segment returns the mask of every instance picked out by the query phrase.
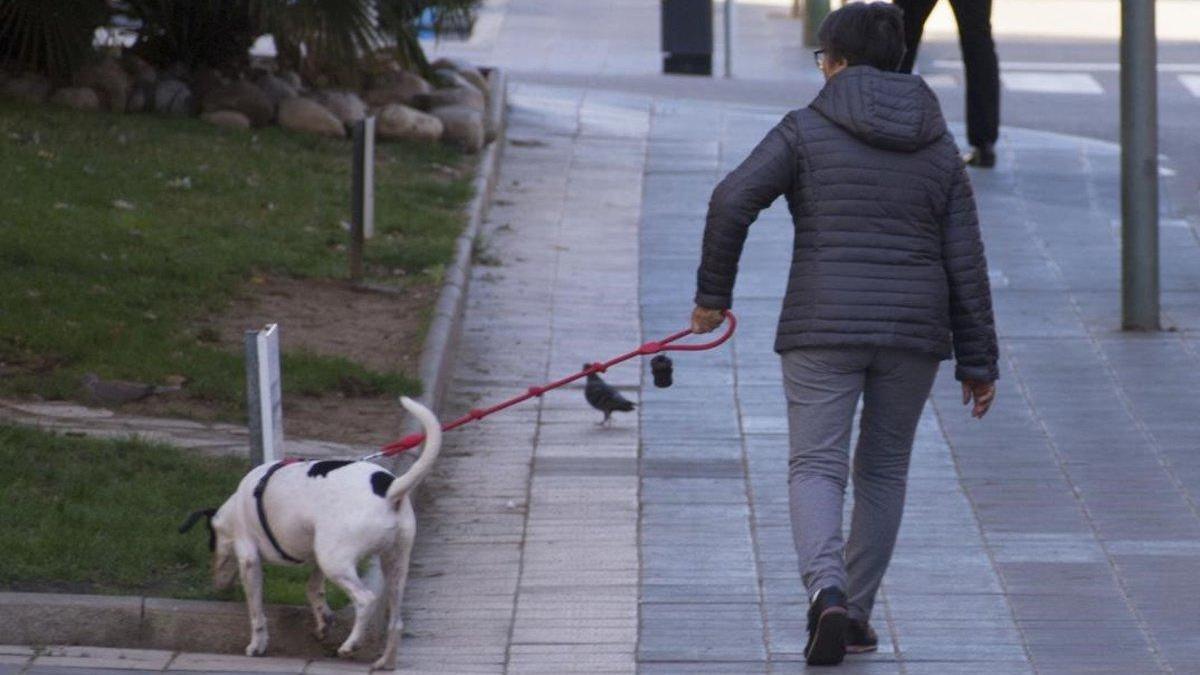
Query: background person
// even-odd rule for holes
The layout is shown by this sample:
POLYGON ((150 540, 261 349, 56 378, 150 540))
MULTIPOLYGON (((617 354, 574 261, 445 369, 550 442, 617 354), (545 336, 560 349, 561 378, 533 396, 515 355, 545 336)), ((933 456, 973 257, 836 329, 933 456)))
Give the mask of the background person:
POLYGON ((819 30, 818 62, 828 81, 809 107, 790 112, 713 191, 708 211, 692 321, 697 333, 718 328, 731 301, 740 257, 750 224, 781 194, 786 197, 795 227, 793 259, 774 348, 781 355, 789 425, 789 505, 801 576, 811 598, 806 657, 809 664, 838 664, 846 651, 870 651, 878 644, 868 622, 877 590, 892 554, 903 510, 909 460, 916 427, 941 361, 954 355, 966 402, 974 398, 973 415, 983 417, 994 398, 998 352, 986 264, 971 186, 934 94, 918 76, 895 73, 904 51, 901 11, 889 3, 853 3, 829 14, 819 30), (855 503, 848 540, 842 543, 843 500, 849 469, 849 439, 859 396, 864 404, 853 468, 855 503))
MULTIPOLYGON (((992 0, 949 0, 958 26, 960 47, 964 66, 966 86, 966 122, 968 141, 973 149, 963 157, 968 164, 985 168, 993 167, 995 163, 994 145, 998 138, 1000 90, 998 61, 990 23, 992 0)), ((903 10, 906 52, 899 71, 911 74, 915 62, 925 22, 938 0, 893 0, 903 10)))

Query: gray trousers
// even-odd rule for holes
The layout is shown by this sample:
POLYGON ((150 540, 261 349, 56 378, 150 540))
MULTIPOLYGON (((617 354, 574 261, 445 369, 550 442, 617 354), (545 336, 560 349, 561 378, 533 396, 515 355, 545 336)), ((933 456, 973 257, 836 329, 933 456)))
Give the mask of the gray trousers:
POLYGON ((909 463, 916 427, 940 364, 937 358, 912 351, 881 348, 802 348, 782 353, 783 380, 787 399, 790 445, 789 472, 789 497, 792 527, 802 580, 810 594, 828 586, 839 586, 847 595, 849 616, 862 620, 869 619, 876 594, 891 557, 902 517, 909 463), (849 445, 853 420, 860 394, 864 402, 853 466, 854 503, 848 539, 843 543, 843 503, 849 468, 849 445))

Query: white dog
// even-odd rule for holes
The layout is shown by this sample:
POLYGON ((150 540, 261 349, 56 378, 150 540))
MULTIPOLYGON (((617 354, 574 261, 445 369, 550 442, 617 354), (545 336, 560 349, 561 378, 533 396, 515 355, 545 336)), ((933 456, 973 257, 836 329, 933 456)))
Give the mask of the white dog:
POLYGON ((230 586, 239 572, 249 608, 252 634, 246 655, 262 655, 267 648, 268 636, 262 597, 262 563, 287 564, 315 564, 307 585, 307 597, 315 619, 317 639, 324 639, 333 616, 325 600, 324 584, 326 577, 343 589, 355 606, 354 626, 337 654, 347 657, 360 646, 368 622, 376 609, 377 593, 361 580, 356 567, 365 558, 376 555, 382 564, 388 614, 386 647, 373 668, 393 668, 402 631, 401 605, 417 523, 409 493, 429 472, 441 448, 441 426, 431 411, 405 396, 400 403, 422 423, 426 437, 421 456, 407 472, 397 478, 374 463, 358 461, 286 461, 256 467, 244 477, 235 493, 219 508, 194 512, 179 530, 184 533, 202 517, 208 517, 215 583, 219 589, 230 586))

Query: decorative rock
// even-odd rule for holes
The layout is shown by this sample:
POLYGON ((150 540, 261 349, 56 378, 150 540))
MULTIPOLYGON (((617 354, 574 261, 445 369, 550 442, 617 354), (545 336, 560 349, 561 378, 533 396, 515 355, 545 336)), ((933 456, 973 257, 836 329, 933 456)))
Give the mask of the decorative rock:
POLYGON ((156 68, 145 60, 134 54, 126 52, 123 57, 125 69, 135 84, 153 83, 157 81, 158 76, 156 68))
POLYGON ((229 84, 229 80, 219 71, 210 67, 200 67, 192 74, 191 81, 191 86, 194 93, 201 101, 206 100, 209 94, 229 84))
POLYGON ((462 85, 449 88, 435 90, 429 93, 416 96, 413 101, 414 106, 424 110, 430 110, 443 107, 463 105, 471 107, 482 113, 486 108, 486 100, 480 91, 469 85, 462 85))
POLYGON ((482 77, 478 77, 473 81, 462 73, 458 71, 446 69, 440 69, 434 72, 438 77, 450 87, 467 87, 475 89, 486 97, 487 91, 487 86, 482 77))
POLYGON ((486 94, 488 91, 488 84, 486 78, 480 70, 472 64, 464 60, 446 57, 442 57, 430 64, 435 71, 444 69, 453 70, 482 92, 486 94))
POLYGON ((444 128, 443 124, 438 118, 401 104, 388 104, 377 112, 377 120, 376 131, 382 138, 427 141, 438 141, 442 136, 444 128))
POLYGON ((187 65, 181 62, 176 62, 168 66, 163 76, 184 81, 188 80, 191 73, 187 65))
POLYGON ((89 88, 83 87, 69 87, 57 90, 50 98, 50 102, 79 110, 91 111, 98 110, 100 106, 100 101, 96 92, 89 88))
POLYGON ((478 152, 484 145, 485 137, 483 113, 473 107, 465 105, 453 105, 435 108, 429 113, 440 120, 444 128, 442 140, 447 143, 456 145, 465 151, 471 153, 478 152))
POLYGON ((152 82, 141 81, 135 83, 130 92, 126 107, 126 112, 133 113, 145 112, 151 109, 153 105, 156 83, 152 82))
POLYGON ((355 94, 351 92, 333 91, 324 91, 317 94, 316 100, 331 112, 344 124, 351 124, 360 120, 366 116, 366 108, 362 100, 355 94))
POLYGON ((51 86, 47 79, 38 75, 26 74, 9 79, 0 86, 0 95, 6 98, 10 98, 37 104, 44 103, 50 94, 51 86))
POLYGON ((87 87, 95 90, 103 107, 108 110, 119 112, 125 112, 131 82, 129 77, 115 58, 109 57, 98 63, 86 65, 79 70, 75 77, 75 85, 82 87, 87 87))
POLYGON ((158 113, 179 116, 193 116, 198 108, 195 99, 189 87, 179 80, 168 79, 159 81, 155 87, 152 99, 153 110, 158 113))
POLYGON ((299 95, 296 89, 282 79, 269 74, 265 74, 255 80, 255 85, 264 92, 277 108, 283 100, 294 98, 299 95))
POLYGON ((446 56, 441 56, 429 65, 433 70, 446 69, 461 71, 474 69, 473 65, 464 59, 446 56))
POLYGON ((265 93, 248 81, 238 81, 217 88, 211 91, 203 98, 202 108, 205 113, 222 110, 234 110, 242 113, 249 119, 252 125, 257 127, 269 124, 274 117, 275 107, 265 93))
POLYGON ((303 84, 301 78, 295 71, 289 70, 285 70, 279 74, 279 78, 288 84, 297 91, 303 90, 303 84))
POLYGON ((388 73, 384 76, 376 76, 372 78, 373 88, 365 93, 364 97, 369 105, 376 107, 391 104, 400 104, 409 105, 416 97, 433 91, 432 85, 418 75, 405 71, 400 71, 393 73, 388 73))
POLYGON ((468 69, 455 71, 464 78, 472 85, 481 91, 486 96, 489 90, 487 79, 478 69, 472 68, 468 69))
POLYGON ((278 114, 279 123, 282 127, 292 130, 339 138, 345 138, 345 129, 341 120, 314 100, 296 97, 283 100, 280 104, 278 114))
POLYGON ((249 129, 251 125, 249 120, 246 116, 239 112, 233 111, 217 111, 205 113, 200 115, 200 119, 209 123, 224 127, 238 129, 249 129))

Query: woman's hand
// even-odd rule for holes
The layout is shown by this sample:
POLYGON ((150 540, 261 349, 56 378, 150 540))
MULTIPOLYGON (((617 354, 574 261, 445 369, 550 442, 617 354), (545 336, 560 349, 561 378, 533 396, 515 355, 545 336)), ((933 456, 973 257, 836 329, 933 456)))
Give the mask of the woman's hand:
POLYGON ((967 406, 974 398, 974 406, 972 412, 972 416, 978 419, 984 418, 995 398, 996 390, 994 382, 986 382, 970 380, 962 381, 963 404, 967 406))
POLYGON ((725 315, 723 310, 705 308, 700 306, 696 306, 692 314, 691 321, 691 328, 693 333, 700 334, 711 332, 721 325, 725 319, 725 315))

